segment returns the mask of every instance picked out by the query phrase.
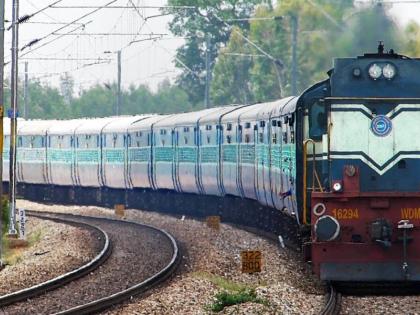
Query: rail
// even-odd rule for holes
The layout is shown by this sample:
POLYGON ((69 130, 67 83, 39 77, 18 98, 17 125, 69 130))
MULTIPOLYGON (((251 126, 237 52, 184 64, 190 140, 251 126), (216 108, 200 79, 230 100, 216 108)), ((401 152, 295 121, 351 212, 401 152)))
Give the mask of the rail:
POLYGON ((320 314, 321 315, 336 315, 340 314, 341 302, 341 294, 337 292, 335 287, 331 284, 329 287, 329 292, 327 300, 327 302, 324 307, 320 314))
POLYGON ((71 271, 52 279, 31 287, 0 296, 0 307, 2 307, 21 301, 37 296, 62 286, 83 276, 93 271, 105 262, 111 254, 112 249, 109 237, 107 233, 98 227, 88 224, 66 219, 54 218, 37 214, 31 211, 27 211, 28 215, 33 217, 76 226, 93 229, 99 232, 104 241, 104 245, 99 254, 86 264, 77 269, 71 271))

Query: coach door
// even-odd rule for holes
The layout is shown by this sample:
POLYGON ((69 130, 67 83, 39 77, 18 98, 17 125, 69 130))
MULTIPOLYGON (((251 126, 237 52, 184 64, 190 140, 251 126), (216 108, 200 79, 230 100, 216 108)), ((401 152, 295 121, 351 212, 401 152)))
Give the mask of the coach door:
POLYGON ((325 185, 328 178, 328 147, 329 143, 328 136, 328 113, 326 103, 317 100, 307 107, 308 109, 308 114, 305 118, 304 133, 305 137, 303 151, 303 162, 304 178, 305 178, 303 190, 304 190, 303 203, 304 210, 306 210, 306 215, 303 219, 305 224, 309 222, 310 214, 310 203, 311 193, 314 191, 323 191, 325 185))

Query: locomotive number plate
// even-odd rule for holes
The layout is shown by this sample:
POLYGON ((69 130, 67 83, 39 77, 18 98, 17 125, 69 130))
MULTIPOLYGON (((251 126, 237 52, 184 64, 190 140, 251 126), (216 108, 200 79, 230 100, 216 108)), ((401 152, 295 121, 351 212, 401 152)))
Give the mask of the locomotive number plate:
POLYGON ((420 208, 401 208, 401 218, 405 220, 416 220, 420 219, 420 208))
POLYGON ((242 273, 252 273, 261 272, 262 270, 262 256, 261 251, 242 251, 241 253, 242 273))
POLYGON ((336 219, 343 220, 359 219, 359 211, 356 207, 355 209, 349 208, 342 208, 344 209, 338 208, 336 208, 332 210, 332 214, 336 219))

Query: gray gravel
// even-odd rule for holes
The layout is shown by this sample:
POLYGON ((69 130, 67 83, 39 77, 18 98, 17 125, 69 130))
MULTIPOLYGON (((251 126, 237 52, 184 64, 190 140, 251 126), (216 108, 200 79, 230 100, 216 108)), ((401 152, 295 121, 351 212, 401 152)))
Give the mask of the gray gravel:
POLYGON ((378 296, 364 297, 344 296, 342 302, 342 310, 341 314, 373 314, 412 315, 420 315, 420 296, 378 296))
MULTIPOLYGON (((221 286, 214 280, 220 280, 235 284, 240 284, 256 288, 258 297, 265 299, 269 304, 247 303, 226 308, 221 314, 318 314, 324 303, 324 289, 311 274, 309 266, 303 262, 300 256, 292 251, 279 249, 278 245, 255 235, 223 223, 219 232, 209 229, 203 222, 186 218, 185 220, 152 212, 133 210, 126 210, 126 217, 130 220, 149 224, 166 230, 174 236, 182 246, 184 256, 181 267, 175 278, 158 288, 151 290, 150 294, 145 297, 136 298, 131 301, 105 313, 106 314, 187 315, 208 314, 207 306, 213 302, 216 294, 222 290, 221 286), (240 252, 247 249, 262 250, 264 263, 263 272, 250 275, 240 273, 240 252)), ((27 202, 21 202, 28 209, 43 209, 50 211, 77 213, 98 216, 105 216, 114 217, 112 210, 98 207, 60 206, 48 206, 27 202)))
POLYGON ((113 252, 111 256, 101 267, 90 274, 61 288, 34 299, 26 303, 19 303, 3 309, 6 314, 48 314, 61 311, 111 295, 141 282, 161 270, 170 260, 172 256, 172 250, 171 245, 167 239, 159 233, 149 228, 142 228, 129 224, 85 218, 78 220, 98 226, 108 233, 113 246, 113 252))
POLYGON ((26 227, 27 229, 27 237, 31 246, 20 249, 20 255, 18 260, 15 264, 7 266, 0 273, 0 296, 41 283, 78 268, 93 259, 100 252, 102 243, 98 238, 96 230, 80 228, 47 220, 42 220, 30 217, 27 217, 26 227))

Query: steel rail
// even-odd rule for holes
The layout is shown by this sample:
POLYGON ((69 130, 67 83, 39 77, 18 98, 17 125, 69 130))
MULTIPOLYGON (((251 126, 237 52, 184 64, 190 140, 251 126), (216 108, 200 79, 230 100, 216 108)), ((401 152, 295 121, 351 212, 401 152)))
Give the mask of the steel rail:
POLYGON ((336 315, 340 314, 341 302, 341 295, 332 284, 331 286, 330 284, 329 289, 330 291, 328 295, 327 303, 326 303, 324 308, 323 309, 320 313, 320 315, 336 315))
POLYGON ((99 254, 94 257, 91 261, 76 269, 52 279, 33 286, 4 295, 0 296, 0 307, 2 307, 21 301, 37 296, 41 295, 48 291, 58 288, 87 274, 93 271, 105 262, 111 254, 112 250, 111 243, 108 234, 100 228, 87 223, 83 223, 59 218, 52 218, 33 213, 28 211, 28 216, 35 217, 40 219, 52 221, 86 228, 93 229, 100 233, 101 237, 104 241, 104 245, 99 254))
MULTIPOLYGON (((164 230, 148 225, 126 220, 120 220, 102 217, 96 217, 70 214, 45 212, 38 212, 47 215, 50 217, 68 217, 85 220, 98 220, 116 222, 123 224, 128 224, 141 227, 145 227, 155 231, 165 236, 170 242, 172 244, 173 254, 170 261, 162 270, 145 280, 126 289, 106 297, 56 313, 62 315, 77 315, 97 313, 131 298, 134 296, 139 295, 154 287, 168 278, 176 271, 181 259, 180 251, 177 242, 173 236, 164 230)), ((29 211, 27 213, 33 213, 35 212, 29 211)))

